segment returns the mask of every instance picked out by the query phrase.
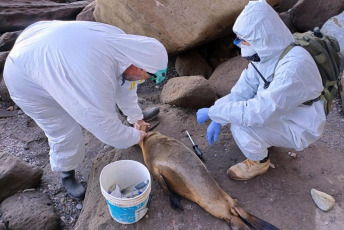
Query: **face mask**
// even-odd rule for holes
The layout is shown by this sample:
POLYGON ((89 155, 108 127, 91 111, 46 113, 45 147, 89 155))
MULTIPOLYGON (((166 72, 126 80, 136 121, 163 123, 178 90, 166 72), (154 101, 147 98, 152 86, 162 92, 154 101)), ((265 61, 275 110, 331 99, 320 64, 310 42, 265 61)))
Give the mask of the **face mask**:
POLYGON ((244 57, 248 57, 254 55, 256 52, 253 48, 252 46, 242 45, 241 46, 241 56, 244 57))
POLYGON ((241 46, 241 56, 245 58, 250 61, 259 62, 260 60, 259 56, 258 55, 252 46, 242 45, 241 46))

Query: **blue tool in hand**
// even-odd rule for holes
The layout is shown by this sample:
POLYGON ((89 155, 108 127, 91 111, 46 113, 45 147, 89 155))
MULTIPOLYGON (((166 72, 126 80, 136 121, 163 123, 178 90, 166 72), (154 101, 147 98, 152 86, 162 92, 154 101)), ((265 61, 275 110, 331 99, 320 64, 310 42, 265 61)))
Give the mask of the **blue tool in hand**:
POLYGON ((193 145, 193 149, 194 149, 197 156, 201 159, 202 159, 202 154, 198 147, 193 141, 187 130, 186 131, 186 132, 193 145))

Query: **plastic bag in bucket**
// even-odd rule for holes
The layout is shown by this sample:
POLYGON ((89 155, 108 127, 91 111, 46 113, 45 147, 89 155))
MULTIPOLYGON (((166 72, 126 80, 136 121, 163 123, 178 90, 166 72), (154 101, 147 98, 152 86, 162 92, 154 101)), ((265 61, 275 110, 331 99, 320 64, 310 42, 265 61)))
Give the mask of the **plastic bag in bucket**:
POLYGON ((150 199, 151 185, 151 179, 150 174, 148 170, 144 165, 139 162, 130 160, 122 160, 111 163, 104 167, 100 175, 100 185, 102 193, 105 198, 111 215, 114 220, 120 223, 125 224, 131 224, 136 222, 140 220, 147 212, 150 199), (121 188, 125 188, 134 184, 138 184, 143 181, 148 181, 149 181, 148 185, 144 191, 139 195, 132 198, 120 198, 113 196, 109 194, 109 189, 115 185, 119 185, 121 188))

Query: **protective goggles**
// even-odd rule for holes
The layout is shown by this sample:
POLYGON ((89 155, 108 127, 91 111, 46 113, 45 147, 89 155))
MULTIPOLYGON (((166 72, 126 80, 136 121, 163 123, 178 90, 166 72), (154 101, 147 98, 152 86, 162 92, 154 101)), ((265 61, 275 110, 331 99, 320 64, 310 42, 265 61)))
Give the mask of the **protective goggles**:
POLYGON ((241 38, 240 40, 237 36, 233 42, 233 44, 241 48, 241 44, 239 44, 243 41, 245 41, 245 40, 241 38))
POLYGON ((150 74, 150 78, 148 78, 152 81, 155 81, 156 84, 159 84, 166 79, 167 71, 167 67, 166 69, 157 71, 155 74, 149 73, 147 74, 150 74))

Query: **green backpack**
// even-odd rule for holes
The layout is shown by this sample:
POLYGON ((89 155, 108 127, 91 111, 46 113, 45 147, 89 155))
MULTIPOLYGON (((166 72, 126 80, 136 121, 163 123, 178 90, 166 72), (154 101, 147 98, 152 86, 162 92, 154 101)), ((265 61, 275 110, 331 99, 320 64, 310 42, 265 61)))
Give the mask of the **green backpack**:
MULTIPOLYGON (((324 87, 322 94, 318 98, 308 101, 302 104, 310 105, 314 102, 320 99, 324 101, 324 107, 326 116, 331 108, 332 100, 337 97, 342 89, 340 83, 339 75, 340 67, 340 58, 338 55, 340 48, 337 40, 333 37, 327 35, 323 35, 318 28, 314 28, 314 32, 310 31, 302 33, 295 33, 293 34, 295 41, 284 50, 279 59, 280 61, 294 46, 300 46, 306 49, 311 55, 316 63, 322 78, 322 82, 324 87)), ((278 61, 275 67, 276 68, 278 61)))

